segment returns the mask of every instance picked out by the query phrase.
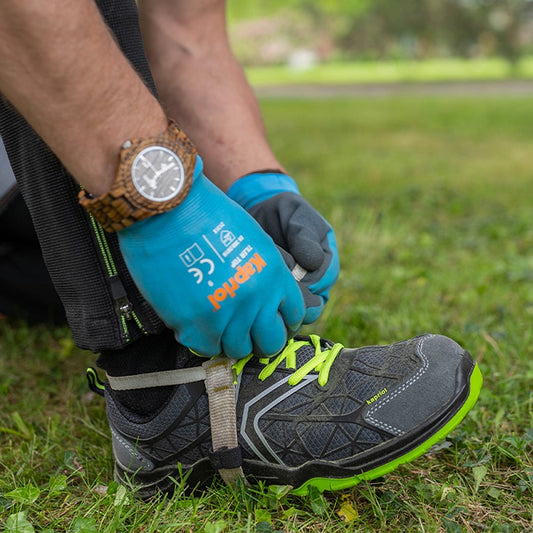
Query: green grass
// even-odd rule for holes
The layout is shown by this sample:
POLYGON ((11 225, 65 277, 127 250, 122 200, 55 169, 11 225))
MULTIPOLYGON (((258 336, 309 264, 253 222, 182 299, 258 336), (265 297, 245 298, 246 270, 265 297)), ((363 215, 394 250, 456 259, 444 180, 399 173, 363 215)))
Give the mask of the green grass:
POLYGON ((343 84, 417 82, 505 80, 511 78, 521 78, 528 79, 533 77, 533 57, 523 57, 513 69, 503 58, 462 59, 458 58, 435 58, 418 61, 399 60, 395 61, 329 62, 303 70, 293 69, 283 65, 275 66, 249 67, 245 70, 252 85, 260 86, 282 84, 343 84))
POLYGON ((313 331, 348 345, 394 342, 426 331, 447 334, 462 343, 478 361, 486 382, 477 406, 439 448, 377 481, 338 493, 300 497, 286 495, 282 488, 257 487, 232 491, 218 483, 195 497, 178 494, 167 502, 139 503, 113 482, 110 443, 101 399, 87 392, 83 372, 94 357, 73 347, 68 331, 0 322, 0 527, 8 531, 107 532, 268 532, 415 531, 438 532, 521 532, 531 530, 533 519, 533 325, 533 182, 531 121, 533 98, 407 98, 316 101, 262 101, 271 142, 308 197, 336 227, 343 271, 326 310, 313 331))

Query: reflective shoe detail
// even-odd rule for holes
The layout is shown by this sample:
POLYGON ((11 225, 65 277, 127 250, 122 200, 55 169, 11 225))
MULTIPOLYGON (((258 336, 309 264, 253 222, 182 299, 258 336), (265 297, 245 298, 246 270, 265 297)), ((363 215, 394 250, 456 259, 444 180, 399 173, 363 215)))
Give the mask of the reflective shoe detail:
POLYGON ((131 470, 134 471, 142 470, 146 472, 152 471, 155 467, 154 463, 148 458, 137 451, 135 446, 131 444, 111 427, 111 431, 113 444, 113 449, 115 460, 122 468, 126 467, 131 470))
POLYGON ((424 338, 416 345, 416 352, 422 363, 416 373, 393 391, 388 391, 375 401, 368 410, 364 417, 366 421, 393 434, 400 436, 411 429, 415 423, 423 420, 452 399, 455 391, 454 380, 447 379, 446 375, 451 364, 459 365, 463 351, 458 344, 446 337, 434 335, 424 338), (427 373, 430 368, 432 373, 427 373))
POLYGON ((309 487, 313 486, 322 491, 327 490, 333 491, 345 489, 353 486, 364 480, 373 480, 383 476, 394 470, 401 465, 411 462, 429 451, 431 447, 444 438, 455 429, 473 407, 478 399, 482 384, 482 376, 478 366, 476 365, 472 372, 470 380, 470 385, 472 393, 457 413, 450 421, 419 446, 389 462, 385 464, 352 477, 335 479, 327 478, 312 478, 291 492, 297 495, 303 495, 307 494, 309 487))
MULTIPOLYGON (((350 487, 365 479, 374 479, 421 455, 451 431, 474 405, 481 387, 481 375, 468 353, 452 340, 438 335, 425 335, 390 345, 348 349, 316 336, 295 338, 274 360, 249 358, 232 365, 238 378, 235 386, 238 442, 242 456, 242 466, 246 478, 293 486, 295 494, 305 494, 311 485, 325 491, 350 487)), ((211 479, 215 471, 209 459, 212 447, 210 426, 216 427, 217 419, 210 420, 207 396, 202 382, 178 384, 168 404, 144 421, 115 402, 109 382, 106 388, 107 410, 112 432, 117 478, 138 488, 140 497, 149 497, 158 490, 172 490, 173 483, 169 476, 178 476, 178 461, 190 485, 211 479)), ((181 371, 173 371, 182 381, 181 371)))

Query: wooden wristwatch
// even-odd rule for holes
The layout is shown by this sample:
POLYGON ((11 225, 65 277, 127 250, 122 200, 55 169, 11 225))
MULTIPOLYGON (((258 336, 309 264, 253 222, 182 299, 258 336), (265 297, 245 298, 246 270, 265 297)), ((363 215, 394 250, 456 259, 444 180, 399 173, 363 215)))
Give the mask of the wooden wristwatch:
POLYGON ((169 126, 165 132, 157 136, 126 141, 120 151, 118 168, 111 189, 106 193, 98 197, 93 196, 85 190, 80 191, 78 198, 80 203, 102 226, 106 231, 113 232, 118 231, 150 216, 168 211, 180 204, 186 197, 192 184, 197 152, 193 144, 174 122, 170 122, 169 126))

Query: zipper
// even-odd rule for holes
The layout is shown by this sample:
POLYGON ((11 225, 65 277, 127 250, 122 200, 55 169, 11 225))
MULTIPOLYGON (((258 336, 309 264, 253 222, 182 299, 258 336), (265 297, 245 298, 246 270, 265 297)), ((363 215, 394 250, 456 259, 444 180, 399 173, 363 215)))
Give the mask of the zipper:
POLYGON ((131 338, 129 331, 128 322, 133 321, 143 334, 147 333, 144 327, 133 309, 133 305, 129 299, 125 288, 119 276, 104 230, 91 214, 89 214, 94 233, 105 265, 111 290, 111 294, 114 301, 116 311, 120 321, 121 329, 121 335, 126 342, 130 342, 131 338))

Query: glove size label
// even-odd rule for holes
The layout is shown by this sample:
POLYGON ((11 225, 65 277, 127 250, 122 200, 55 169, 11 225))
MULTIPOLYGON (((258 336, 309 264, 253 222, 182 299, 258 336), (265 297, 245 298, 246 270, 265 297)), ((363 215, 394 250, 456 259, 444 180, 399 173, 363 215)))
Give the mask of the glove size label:
POLYGON ((228 296, 234 298, 238 289, 250 279, 254 275, 261 272, 267 265, 263 258, 256 252, 249 260, 241 266, 237 267, 234 275, 224 282, 221 287, 217 288, 212 294, 208 295, 208 299, 212 304, 214 312, 218 311, 221 307, 220 303, 224 301, 228 296))

